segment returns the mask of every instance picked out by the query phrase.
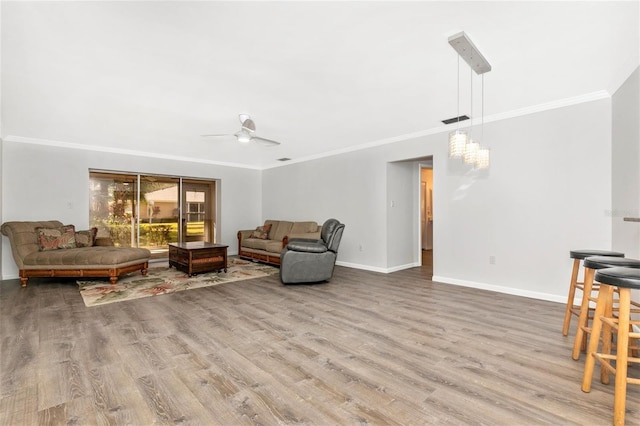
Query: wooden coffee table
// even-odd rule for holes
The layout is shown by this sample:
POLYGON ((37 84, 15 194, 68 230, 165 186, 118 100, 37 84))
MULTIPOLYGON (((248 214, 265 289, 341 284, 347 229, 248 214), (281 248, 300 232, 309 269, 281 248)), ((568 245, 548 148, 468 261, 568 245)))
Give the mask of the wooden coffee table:
POLYGON ((169 267, 173 266, 177 269, 186 273, 190 276, 198 273, 223 270, 227 273, 227 245, 216 244, 204 242, 188 242, 186 243, 169 243, 169 267))

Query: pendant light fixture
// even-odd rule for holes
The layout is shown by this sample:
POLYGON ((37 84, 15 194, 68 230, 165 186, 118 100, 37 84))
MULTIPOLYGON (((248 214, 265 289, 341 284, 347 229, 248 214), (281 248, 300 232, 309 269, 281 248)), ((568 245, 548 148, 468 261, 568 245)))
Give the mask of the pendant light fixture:
POLYGON ((490 152, 488 148, 480 145, 480 143, 472 138, 473 122, 473 74, 471 71, 470 98, 470 114, 472 119, 468 133, 459 129, 459 107, 460 77, 459 64, 461 56, 469 65, 471 70, 477 74, 482 76, 482 100, 481 123, 481 137, 483 140, 484 120, 484 73, 491 71, 491 66, 482 55, 464 32, 461 32, 448 38, 449 43, 458 54, 458 89, 457 93, 458 97, 457 101, 458 105, 458 128, 449 134, 449 158, 461 158, 465 164, 471 165, 474 169, 488 169, 490 162, 490 152))

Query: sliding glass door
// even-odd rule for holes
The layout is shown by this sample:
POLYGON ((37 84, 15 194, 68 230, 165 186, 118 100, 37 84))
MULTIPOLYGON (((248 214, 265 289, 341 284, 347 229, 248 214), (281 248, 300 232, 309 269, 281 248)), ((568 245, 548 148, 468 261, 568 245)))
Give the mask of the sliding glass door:
POLYGON ((140 175, 140 241, 139 246, 151 250, 152 258, 167 257, 168 243, 179 242, 179 222, 180 200, 179 195, 180 179, 171 177, 140 175))
POLYGON ((110 237, 116 246, 129 247, 134 247, 138 246, 137 239, 138 227, 137 212, 138 192, 137 175, 102 173, 98 174, 90 173, 90 225, 98 229, 97 237, 110 237))
POLYGON ((189 180, 183 180, 182 201, 183 208, 182 223, 182 229, 183 241, 202 241, 211 242, 215 241, 215 203, 212 202, 215 198, 215 186, 214 182, 205 182, 189 180))
POLYGON ((90 171, 90 224, 98 228, 98 236, 110 236, 116 246, 135 247, 143 247, 152 251, 152 258, 166 258, 168 254, 168 244, 174 242, 198 241, 215 242, 216 233, 215 228, 215 181, 200 180, 180 177, 94 171, 90 171))

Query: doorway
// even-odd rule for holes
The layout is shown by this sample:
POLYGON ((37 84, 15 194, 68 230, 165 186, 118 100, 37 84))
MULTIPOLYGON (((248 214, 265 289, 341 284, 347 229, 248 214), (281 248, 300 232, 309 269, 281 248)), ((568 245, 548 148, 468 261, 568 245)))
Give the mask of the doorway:
POLYGON ((433 169, 432 165, 421 165, 420 170, 420 223, 421 259, 422 270, 430 279, 433 275, 433 231, 434 227, 433 202, 433 169))

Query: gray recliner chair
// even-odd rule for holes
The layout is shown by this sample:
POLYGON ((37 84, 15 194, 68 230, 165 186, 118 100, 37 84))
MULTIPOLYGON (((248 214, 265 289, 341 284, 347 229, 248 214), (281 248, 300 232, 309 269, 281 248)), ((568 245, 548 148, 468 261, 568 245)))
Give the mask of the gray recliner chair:
POLYGON ((291 239, 281 254, 280 277, 283 284, 306 283, 329 281, 332 276, 337 256, 338 249, 345 225, 334 219, 328 219, 323 225, 321 231, 321 239, 317 240, 303 239, 291 239))

